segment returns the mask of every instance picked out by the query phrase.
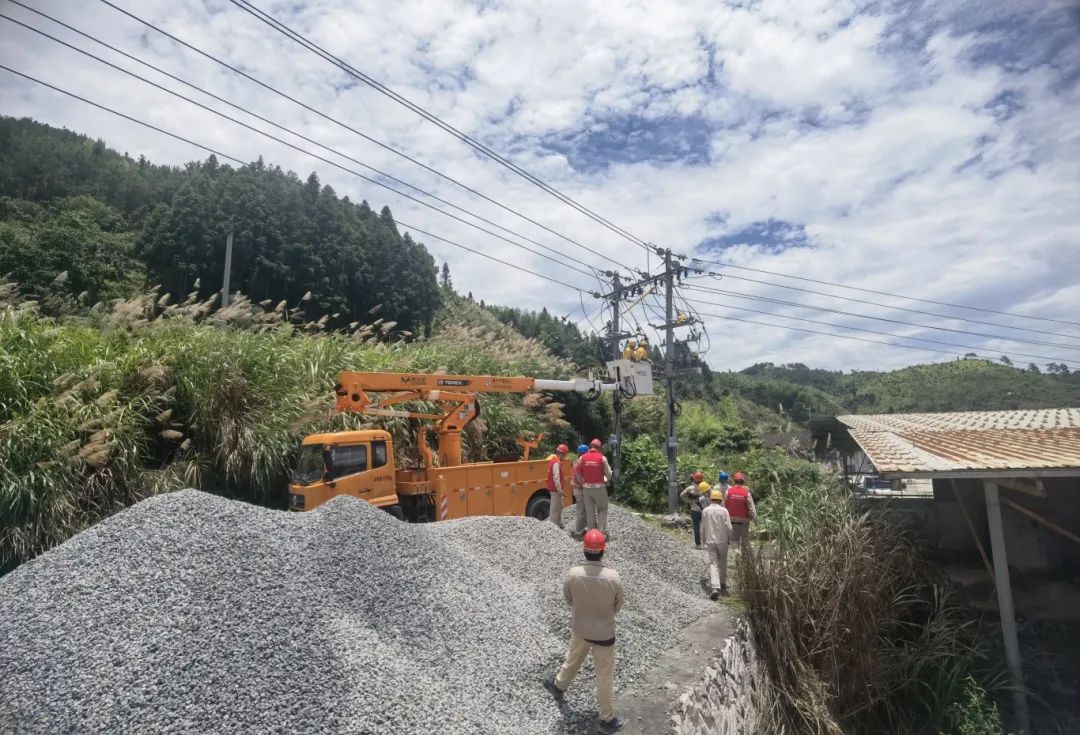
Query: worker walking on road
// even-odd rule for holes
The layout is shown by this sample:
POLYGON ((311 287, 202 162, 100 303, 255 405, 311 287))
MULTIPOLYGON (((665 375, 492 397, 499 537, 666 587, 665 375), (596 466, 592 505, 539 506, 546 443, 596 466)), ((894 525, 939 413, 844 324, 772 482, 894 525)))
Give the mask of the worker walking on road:
POLYGON ((608 504, 607 483, 612 479, 612 470, 605 456, 601 451, 602 443, 599 439, 593 439, 590 443, 589 451, 580 459, 583 489, 582 493, 587 517, 587 525, 589 529, 598 529, 606 534, 606 525, 608 504))
POLYGON ((702 513, 702 533, 707 555, 711 589, 710 598, 714 600, 727 592, 727 561, 729 544, 733 533, 732 521, 727 510, 724 506, 722 492, 718 489, 712 489, 711 494, 712 503, 702 513))
POLYGON ((578 458, 573 465, 571 482, 576 508, 574 536, 578 538, 582 537, 586 529, 586 514, 584 502, 583 483, 583 478, 581 466, 581 459, 588 451, 589 447, 582 443, 577 450, 578 458))
POLYGON ((544 685, 560 703, 587 656, 591 651, 597 685, 597 695, 599 714, 598 732, 604 735, 616 732, 622 728, 622 724, 615 716, 613 706, 613 680, 615 657, 615 617, 624 604, 623 586, 619 574, 602 563, 606 542, 604 534, 595 528, 585 534, 583 547, 586 563, 570 569, 565 576, 563 586, 564 596, 572 611, 570 644, 563 664, 557 675, 544 677, 544 685))
POLYGON ((547 476, 547 487, 550 497, 549 519, 559 527, 563 527, 562 515, 563 503, 563 487, 562 464, 569 451, 567 444, 560 444, 556 449, 555 453, 549 457, 547 476))
POLYGON ((703 474, 699 471, 694 471, 692 475, 692 482, 680 493, 680 497, 689 509, 693 530, 696 549, 701 547, 701 530, 700 526, 703 508, 709 504, 709 499, 706 493, 710 490, 707 483, 703 482, 703 474))
POLYGON ((734 527, 733 541, 741 546, 749 542, 749 524, 757 521, 756 509, 749 490, 745 484, 745 475, 740 471, 736 471, 733 476, 734 484, 728 490, 724 504, 727 509, 734 527))

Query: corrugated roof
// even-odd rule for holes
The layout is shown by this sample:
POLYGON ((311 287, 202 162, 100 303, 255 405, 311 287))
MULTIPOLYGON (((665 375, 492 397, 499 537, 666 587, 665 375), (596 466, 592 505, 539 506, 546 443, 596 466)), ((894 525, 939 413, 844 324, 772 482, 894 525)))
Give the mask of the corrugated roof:
POLYGON ((924 474, 961 472, 1080 469, 1080 408, 983 412, 856 415, 839 416, 838 420, 849 427, 849 432, 879 472, 891 474, 924 474))

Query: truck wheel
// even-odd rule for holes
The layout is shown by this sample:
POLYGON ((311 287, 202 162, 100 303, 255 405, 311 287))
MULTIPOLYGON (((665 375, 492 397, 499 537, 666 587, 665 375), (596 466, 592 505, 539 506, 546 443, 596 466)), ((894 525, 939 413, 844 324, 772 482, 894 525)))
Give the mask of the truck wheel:
POLYGON ((535 494, 528 502, 525 515, 532 518, 542 521, 547 520, 550 514, 550 497, 548 493, 544 492, 535 494))
POLYGON ((402 508, 398 505, 393 505, 389 506, 385 506, 384 510, 399 520, 404 522, 405 518, 402 508))

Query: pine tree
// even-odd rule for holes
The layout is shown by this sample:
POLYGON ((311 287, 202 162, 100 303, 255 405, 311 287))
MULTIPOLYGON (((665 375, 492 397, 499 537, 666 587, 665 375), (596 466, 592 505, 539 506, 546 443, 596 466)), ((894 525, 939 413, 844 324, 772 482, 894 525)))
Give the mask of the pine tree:
POLYGON ((452 281, 449 268, 448 263, 444 261, 440 273, 440 283, 443 288, 448 290, 452 290, 452 281))

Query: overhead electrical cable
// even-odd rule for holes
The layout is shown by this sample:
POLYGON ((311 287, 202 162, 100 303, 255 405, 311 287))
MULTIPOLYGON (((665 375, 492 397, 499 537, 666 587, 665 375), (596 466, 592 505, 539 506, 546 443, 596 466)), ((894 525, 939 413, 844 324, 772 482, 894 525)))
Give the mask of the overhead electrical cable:
MULTIPOLYGON (((648 250, 647 242, 606 219, 485 145, 366 74, 357 69, 254 5, 244 0, 231 0, 235 5, 267 25, 328 62, 432 123, 454 137, 555 197, 564 203, 610 230, 633 243, 648 250)), ((100 0, 109 4, 108 0, 100 0)))
POLYGON ((691 261, 777 276, 813 283, 891 297, 949 307, 996 314, 1006 316, 1058 323, 1073 326, 1080 326, 1080 322, 1063 320, 1022 314, 960 304, 938 301, 907 295, 903 295, 880 290, 849 285, 762 269, 736 265, 732 263, 694 257, 691 261))
MULTIPOLYGON (((926 311, 912 308, 834 294, 770 281, 766 281, 728 273, 718 273, 711 271, 706 271, 703 276, 732 279, 823 296, 823 297, 879 307, 945 319, 954 320, 995 327, 1068 338, 1080 338, 1080 335, 1055 332, 980 320, 965 317, 926 311)), ((689 278, 697 278, 702 276, 692 276, 689 278)))
MULTIPOLYGON (((1018 338, 931 325, 920 324, 882 317, 843 311, 834 309, 739 292, 693 286, 683 286, 688 289, 765 302, 830 313, 856 318, 890 323, 930 330, 941 331, 1009 342, 1053 347, 1059 349, 1080 349, 1076 347, 1041 341, 1018 338)), ((710 301, 693 300, 697 303, 713 305, 710 301)))
MULTIPOLYGON (((723 308, 806 323, 890 337, 905 340, 924 342, 945 346, 960 348, 969 352, 976 352, 986 348, 919 337, 905 335, 815 320, 797 316, 787 315, 724 304, 715 305, 723 308)), ((1016 356, 1052 361, 1059 361, 1059 358, 1049 357, 1041 355, 1018 352, 1009 350, 1006 354, 1016 356)), ((1061 359, 1060 361, 1068 363, 1068 360, 1061 359)))
MULTIPOLYGON (((0 63, 0 69, 36 83, 104 111, 213 154, 224 160, 231 161, 242 166, 249 165, 243 160, 205 144, 196 142, 183 136, 138 119, 114 109, 96 102, 4 65, 0 63)), ((398 221, 399 225, 501 264, 569 288, 581 293, 592 293, 565 282, 530 270, 452 241, 398 221)))
MULTIPOLYGON (((99 0, 104 4, 186 48, 206 58, 268 91, 400 157, 498 207, 582 249, 631 271, 635 269, 587 246, 572 238, 549 227, 512 208, 417 159, 300 100, 182 39, 154 24, 114 4, 108 0, 99 0)), ((62 23, 24 4, 18 0, 9 1, 58 23, 62 23)))
MULTIPOLYGON (((129 58, 232 107, 274 127, 348 160, 376 174, 419 193, 487 224, 548 250, 549 254, 541 253, 485 230, 485 232, 546 258, 562 255, 558 251, 422 189, 324 144, 229 101, 100 41, 103 45, 129 58)), ((19 25, 64 46, 178 98, 246 128, 301 151, 313 155, 288 143, 199 102, 176 92, 40 30, 0 13, 0 18, 19 25)), ((558 261, 559 265, 589 276, 593 273, 569 263, 558 261)), ((379 182, 373 182, 399 195, 408 196, 379 182)), ((78 29, 70 29, 85 36, 78 29)))
MULTIPOLYGON (((58 42, 152 86, 262 136, 349 173, 367 182, 385 189, 395 194, 501 240, 509 244, 546 259, 552 258, 551 254, 538 251, 448 212, 438 207, 371 177, 342 165, 332 160, 275 136, 154 82, 58 39, 54 39, 58 42)), ((559 263, 559 265, 587 276, 594 274, 571 264, 559 263)), ((28 27, 20 22, 0 13, 0 18, 28 27)), ((29 29, 51 38, 48 34, 31 28, 29 29)), ((486 222, 483 218, 466 211, 466 213, 486 222)), ((366 168, 372 168, 365 164, 359 163, 366 168)), ((408 184, 403 184, 415 188, 408 184)))

